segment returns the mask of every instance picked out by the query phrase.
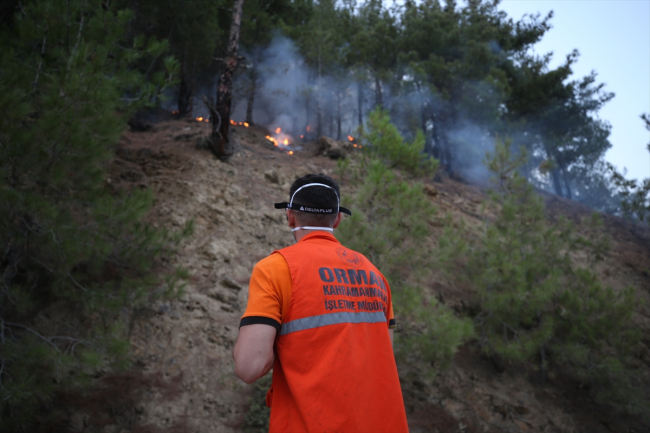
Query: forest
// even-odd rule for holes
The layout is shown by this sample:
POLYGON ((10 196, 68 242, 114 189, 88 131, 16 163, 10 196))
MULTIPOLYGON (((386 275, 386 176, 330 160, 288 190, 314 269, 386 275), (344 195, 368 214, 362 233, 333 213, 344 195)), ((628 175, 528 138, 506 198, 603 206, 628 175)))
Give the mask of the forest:
MULTIPOLYGON (((629 216, 644 221, 650 184, 625 179, 603 157, 612 144, 608 141, 610 125, 598 116, 599 109, 613 97, 598 80, 595 72, 585 77, 574 77, 571 66, 579 59, 578 50, 569 53, 561 67, 550 69, 550 56, 531 55, 529 48, 542 39, 552 24, 552 13, 545 17, 532 14, 517 22, 498 9, 498 2, 492 1, 428 1, 389 5, 379 1, 357 2, 305 2, 295 1, 263 3, 244 2, 236 65, 233 69, 231 111, 236 121, 265 125, 272 131, 278 127, 294 136, 317 137, 323 134, 338 139, 353 135, 375 107, 385 108, 404 136, 412 138, 419 131, 425 136, 425 151, 439 161, 444 172, 481 180, 486 176, 483 163, 485 152, 492 150, 495 137, 509 137, 531 155, 524 170, 527 178, 538 188, 584 203, 602 212, 629 216)), ((195 116, 210 117, 202 96, 216 97, 217 77, 224 68, 229 48, 230 10, 224 5, 192 2, 191 9, 172 2, 165 6, 143 2, 134 7, 133 33, 170 41, 170 52, 180 63, 177 83, 165 105, 182 116, 194 111, 195 116)), ((144 66, 150 75, 163 66, 161 60, 144 66)), ((647 114, 639 113, 649 129, 647 114)))
MULTIPOLYGON (((638 416, 649 400, 628 360, 643 338, 629 322, 637 306, 632 288, 617 293, 602 285, 590 265, 601 260, 608 247, 602 238, 586 236, 565 220, 549 225, 538 191, 582 203, 601 213, 628 219, 635 228, 650 223, 650 179, 628 179, 605 160, 611 126, 597 114, 612 97, 595 74, 576 78, 571 70, 580 53, 569 53, 561 67, 550 68, 550 57, 531 54, 530 49, 549 31, 554 16, 526 15, 519 22, 498 9, 499 0, 429 0, 404 2, 308 0, 165 1, 9 0, 0 4, 0 246, 0 426, 7 431, 31 431, 35 416, 63 390, 89 384, 98 370, 128 368, 131 313, 160 300, 179 297, 191 274, 171 259, 194 231, 193 220, 172 229, 151 224, 146 215, 157 200, 149 188, 118 189, 107 180, 107 165, 115 156, 119 137, 129 129, 147 128, 148 119, 203 119, 210 124, 206 156, 226 163, 238 149, 229 127, 243 124, 265 128, 295 151, 322 136, 363 144, 363 156, 338 161, 338 174, 361 185, 349 198, 360 207, 355 226, 342 224, 341 237, 383 266, 389 279, 408 288, 396 300, 407 318, 400 358, 407 366, 410 352, 439 372, 464 342, 474 340, 495 365, 531 361, 542 377, 563 368, 588 385, 597 401, 607 401, 618 410, 638 416), (491 200, 494 218, 479 237, 447 221, 436 256, 423 245, 433 213, 422 189, 423 180, 451 179, 480 184, 496 175, 501 183, 491 200), (431 259, 452 274, 462 269, 464 284, 491 289, 477 294, 475 310, 461 317, 423 292, 431 259), (65 316, 65 325, 51 331, 38 324, 44 310, 65 316), (401 223, 386 211, 399 202, 401 223), (579 250, 587 265, 575 265, 570 256, 579 250), (407 256, 414 272, 403 276, 407 256), (380 208, 372 224, 366 216, 380 208), (384 198, 368 208, 378 192, 384 198)), ((595 230, 601 224, 595 216, 586 230, 595 230)), ((638 114, 650 131, 650 114, 638 114)))

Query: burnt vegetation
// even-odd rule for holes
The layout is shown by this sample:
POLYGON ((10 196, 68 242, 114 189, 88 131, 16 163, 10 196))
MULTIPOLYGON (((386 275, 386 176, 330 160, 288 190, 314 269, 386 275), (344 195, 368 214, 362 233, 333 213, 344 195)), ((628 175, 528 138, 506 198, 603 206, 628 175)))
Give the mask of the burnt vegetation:
MULTIPOLYGON (((643 306, 633 288, 615 291, 601 282, 596 269, 609 250, 597 216, 576 224, 551 216, 538 191, 581 202, 597 211, 629 220, 629 232, 643 239, 650 216, 650 180, 628 179, 605 161, 610 125, 597 117, 599 109, 614 97, 596 78, 571 76, 579 52, 569 52, 563 65, 551 70, 549 56, 533 56, 528 50, 549 31, 553 16, 527 15, 518 22, 497 9, 498 1, 409 1, 388 8, 382 1, 349 2, 293 0, 183 1, 128 1, 45 0, 4 2, 0 9, 0 181, 0 426, 3 431, 32 431, 35 425, 56 430, 62 415, 51 412, 56 398, 99 411, 102 399, 132 407, 142 389, 179 393, 179 380, 118 373, 129 366, 128 324, 139 307, 179 292, 187 272, 169 265, 178 244, 192 232, 191 223, 175 232, 154 228, 145 218, 156 197, 146 188, 119 189, 111 184, 106 165, 115 157, 117 140, 128 126, 145 132, 158 117, 210 119, 213 132, 200 142, 225 162, 240 149, 232 125, 269 129, 268 145, 299 151, 301 144, 325 135, 342 141, 338 177, 359 186, 347 197, 356 206, 353 217, 340 226, 342 241, 370 257, 396 288, 395 303, 404 324, 397 343, 398 357, 409 379, 419 375, 430 378, 447 368, 460 348, 470 346, 501 370, 525 366, 541 383, 566 374, 598 402, 622 413, 648 417, 647 377, 634 356, 645 343, 631 319, 643 306), (430 180, 486 181, 496 175, 495 191, 481 209, 482 227, 466 227, 432 207, 430 180), (444 274, 449 285, 467 288, 472 301, 454 310, 430 290, 435 268, 444 274), (94 391, 83 394, 92 381, 94 391)), ((265 410, 255 401, 246 428, 265 428, 265 410)), ((143 430, 128 419, 124 428, 143 430)), ((180 422, 171 430, 182 431, 189 427, 180 422)), ((648 114, 640 116, 650 130, 648 114)))

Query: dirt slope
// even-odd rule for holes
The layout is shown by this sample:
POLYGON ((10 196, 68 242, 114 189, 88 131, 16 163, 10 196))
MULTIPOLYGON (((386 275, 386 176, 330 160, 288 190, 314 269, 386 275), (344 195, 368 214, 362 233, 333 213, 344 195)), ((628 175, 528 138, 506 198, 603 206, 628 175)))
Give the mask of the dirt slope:
MULTIPOLYGON (((64 429, 81 432, 242 432, 253 389, 234 378, 230 352, 237 334, 239 320, 246 304, 248 277, 255 262, 275 250, 293 242, 282 212, 273 209, 273 201, 285 200, 290 183, 298 176, 311 172, 332 173, 335 161, 316 155, 315 145, 305 145, 305 149, 291 156, 267 145, 264 129, 233 127, 241 149, 228 163, 219 162, 208 151, 196 147, 197 140, 208 133, 208 124, 182 120, 159 123, 151 132, 127 132, 121 140, 107 183, 127 187, 150 187, 158 197, 150 219, 157 225, 177 227, 194 218, 197 229, 178 257, 178 263, 190 269, 192 277, 181 300, 159 303, 135 313, 130 336, 135 368, 127 374, 98 377, 96 391, 67 405, 65 410, 71 420, 64 429)), ((618 417, 592 403, 587 393, 565 378, 555 377, 542 386, 531 379, 531 372, 510 368, 500 374, 468 344, 460 351, 451 369, 433 379, 406 380, 402 382, 411 432, 615 432, 650 431, 636 419, 618 417)), ((612 236, 613 250, 600 271, 606 282, 616 288, 632 285, 650 306, 650 230, 642 230, 616 218, 606 217, 606 231, 612 236)), ((440 210, 470 221, 478 217, 478 207, 485 193, 478 187, 447 179, 442 183, 432 183, 429 192, 440 210)), ((576 218, 590 212, 576 203, 548 196, 550 210, 576 218)), ((437 286, 440 296, 452 306, 462 305, 464 294, 456 288, 437 286)), ((650 336, 638 353, 638 361, 650 369, 650 336)), ((635 319, 642 328, 650 331, 650 313, 646 305, 635 319)))

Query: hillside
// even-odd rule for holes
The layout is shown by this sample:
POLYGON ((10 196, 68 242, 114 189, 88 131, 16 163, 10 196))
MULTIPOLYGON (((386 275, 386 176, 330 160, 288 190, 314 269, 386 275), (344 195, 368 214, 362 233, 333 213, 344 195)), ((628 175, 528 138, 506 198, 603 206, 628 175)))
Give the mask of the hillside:
MULTIPOLYGON (((147 132, 126 132, 121 140, 107 182, 116 188, 152 188, 157 198, 149 220, 158 226, 179 227, 192 218, 197 228, 176 259, 192 273, 184 294, 179 300, 159 302, 133 314, 130 327, 133 367, 128 373, 98 376, 95 389, 86 395, 71 395, 61 400, 61 429, 78 432, 247 432, 245 420, 256 388, 242 383, 232 375, 233 365, 230 353, 246 301, 248 278, 254 263, 276 249, 293 243, 282 212, 273 209, 273 202, 285 199, 292 179, 310 172, 332 173, 337 162, 317 154, 316 143, 305 143, 303 149, 292 155, 277 149, 264 138, 268 131, 255 127, 233 126, 240 149, 228 163, 222 163, 196 144, 207 133, 210 125, 192 120, 171 120, 159 123, 147 132)), ((434 379, 404 380, 402 384, 411 432, 634 432, 650 431, 638 418, 617 415, 593 403, 587 393, 566 377, 551 376, 545 384, 538 383, 532 371, 512 365, 500 374, 470 343, 461 348, 451 368, 434 379)), ((611 238, 612 250, 598 270, 603 282, 617 289, 633 286, 644 304, 633 319, 645 333, 644 346, 638 349, 636 361, 645 368, 641 384, 650 381, 650 230, 607 215, 603 229, 611 238)), ((481 221, 480 203, 486 198, 484 187, 446 178, 427 184, 427 192, 439 211, 474 224, 481 221)), ((430 288, 444 302, 460 312, 471 302, 470 294, 460 288, 433 282, 430 288)), ((565 215, 577 221, 591 210, 574 202, 548 195, 545 199, 551 216, 565 215)), ((344 193, 354 186, 342 185, 344 193)))

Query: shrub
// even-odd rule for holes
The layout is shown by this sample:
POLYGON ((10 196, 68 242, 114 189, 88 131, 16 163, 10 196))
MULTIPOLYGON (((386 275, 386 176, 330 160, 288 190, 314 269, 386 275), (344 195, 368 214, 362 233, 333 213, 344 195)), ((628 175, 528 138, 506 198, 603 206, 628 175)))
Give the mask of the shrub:
POLYGON ((447 366, 451 360, 458 346, 471 335, 471 325, 468 321, 457 318, 447 307, 430 298, 422 288, 431 278, 431 252, 426 249, 430 234, 429 225, 435 211, 420 182, 401 180, 401 172, 390 167, 396 167, 413 174, 432 175, 436 165, 435 161, 423 156, 417 142, 406 144, 384 112, 377 110, 372 113, 368 128, 361 135, 364 152, 358 160, 339 162, 340 173, 353 179, 357 186, 354 196, 347 199, 354 208, 353 215, 342 222, 337 233, 343 244, 364 254, 384 273, 392 288, 393 304, 399 329, 399 336, 394 345, 402 361, 414 360, 425 360, 431 367, 429 374, 447 366))
POLYGON ((367 126, 360 129, 359 139, 364 145, 364 154, 371 160, 380 160, 390 168, 398 169, 415 176, 431 175, 437 168, 438 162, 424 153, 425 138, 419 130, 412 143, 406 143, 397 129, 391 122, 387 111, 377 108, 369 114, 367 126))
POLYGON ((519 173, 520 163, 526 159, 524 150, 516 157, 511 154, 509 144, 497 141, 494 154, 487 157, 488 168, 496 175, 500 189, 491 195, 491 205, 496 214, 495 220, 486 222, 483 233, 467 245, 467 249, 457 249, 458 256, 467 258, 466 264, 457 275, 465 275, 477 292, 481 311, 473 318, 478 339, 485 353, 495 354, 507 360, 536 362, 544 379, 549 369, 566 372, 590 385, 598 400, 632 412, 639 412, 643 401, 634 382, 634 371, 626 367, 626 361, 641 336, 632 328, 631 317, 637 303, 632 288, 617 293, 601 285, 593 269, 607 250, 606 240, 597 234, 601 219, 596 216, 583 223, 583 234, 572 224, 562 218, 552 225, 546 217, 543 201, 519 173))

